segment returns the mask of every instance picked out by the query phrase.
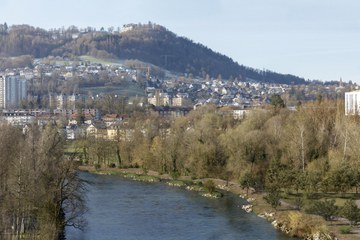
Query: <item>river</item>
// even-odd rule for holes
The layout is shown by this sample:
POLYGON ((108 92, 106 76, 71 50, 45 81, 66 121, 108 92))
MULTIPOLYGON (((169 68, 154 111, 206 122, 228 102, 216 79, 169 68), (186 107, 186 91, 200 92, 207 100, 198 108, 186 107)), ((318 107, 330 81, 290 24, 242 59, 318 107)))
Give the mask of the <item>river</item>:
POLYGON ((183 239, 206 240, 216 239, 227 240, 237 239, 250 240, 261 240, 290 239, 288 237, 276 230, 265 220, 252 213, 248 214, 242 210, 240 205, 246 202, 234 194, 226 194, 222 199, 210 199, 201 196, 197 193, 174 187, 170 187, 163 183, 146 183, 133 181, 117 176, 109 176, 81 173, 81 177, 91 182, 87 196, 87 205, 89 209, 85 216, 88 222, 86 230, 82 232, 78 230, 67 229, 66 235, 68 240, 114 240, 118 239, 131 240, 158 240, 162 239, 171 240, 183 239))

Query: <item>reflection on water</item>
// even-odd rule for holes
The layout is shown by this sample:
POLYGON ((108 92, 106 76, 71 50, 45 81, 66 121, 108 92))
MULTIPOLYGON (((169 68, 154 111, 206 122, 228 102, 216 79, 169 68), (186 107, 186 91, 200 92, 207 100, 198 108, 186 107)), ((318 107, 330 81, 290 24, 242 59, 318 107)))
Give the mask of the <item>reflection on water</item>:
POLYGON ((145 183, 132 181, 115 176, 107 176, 82 173, 81 177, 93 183, 89 186, 88 201, 89 212, 85 215, 89 225, 84 232, 71 229, 67 229, 67 240, 108 240, 121 239, 130 240, 147 239, 151 240, 168 239, 194 239, 198 240, 207 239, 242 239, 247 240, 290 239, 281 233, 275 230, 269 223, 253 214, 247 214, 241 208, 243 201, 235 195, 229 194, 221 199, 210 199, 202 197, 196 193, 168 186, 162 183, 145 183))

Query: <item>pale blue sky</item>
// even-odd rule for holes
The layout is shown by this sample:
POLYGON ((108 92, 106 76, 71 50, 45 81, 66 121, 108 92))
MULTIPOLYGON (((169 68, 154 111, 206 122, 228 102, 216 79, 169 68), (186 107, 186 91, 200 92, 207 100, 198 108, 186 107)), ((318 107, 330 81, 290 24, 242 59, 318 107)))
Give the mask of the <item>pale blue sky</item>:
POLYGON ((260 69, 268 69, 283 73, 291 73, 308 79, 331 80, 339 80, 341 76, 344 82, 351 80, 360 83, 360 0, 180 0, 64 0, 60 1, 52 0, 0 0, 0 22, 6 22, 10 25, 23 23, 48 29, 58 27, 74 25, 81 27, 92 26, 97 28, 114 26, 115 27, 128 23, 146 23, 150 21, 164 26, 175 33, 201 43, 218 52, 225 54, 241 64, 260 69))

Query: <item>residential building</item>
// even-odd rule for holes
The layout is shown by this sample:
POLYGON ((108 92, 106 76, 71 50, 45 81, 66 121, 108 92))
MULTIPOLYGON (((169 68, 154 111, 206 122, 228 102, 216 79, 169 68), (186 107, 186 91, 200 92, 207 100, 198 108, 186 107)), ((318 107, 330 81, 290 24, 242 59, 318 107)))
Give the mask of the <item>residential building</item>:
POLYGON ((49 97, 49 105, 52 109, 53 106, 56 106, 57 109, 69 109, 73 110, 76 108, 76 104, 79 100, 80 99, 80 95, 78 94, 74 94, 70 95, 62 94, 56 95, 50 94, 49 97))
POLYGON ((231 112, 233 113, 233 118, 236 119, 242 119, 247 115, 249 114, 251 110, 239 109, 235 109, 231 112))
POLYGON ((50 109, 54 109, 57 108, 57 98, 58 100, 57 94, 51 93, 50 92, 48 96, 49 102, 49 107, 50 109))
POLYGON ((122 117, 121 117, 117 114, 107 114, 103 116, 102 119, 108 128, 111 125, 118 123, 122 121, 122 117))
POLYGON ((17 108, 19 107, 22 100, 26 98, 27 94, 27 83, 25 79, 21 79, 19 75, 12 75, 3 77, 5 76, 0 77, 0 108, 6 109, 9 108, 17 108))
POLYGON ((67 125, 65 129, 66 139, 69 140, 74 140, 80 137, 78 136, 81 136, 81 130, 77 125, 71 124, 72 125, 67 125))
POLYGON ((100 122, 92 122, 86 129, 86 135, 89 137, 99 138, 102 139, 106 139, 108 134, 107 131, 106 125, 104 123, 100 122))
POLYGON ((345 115, 355 115, 355 114, 359 115, 360 111, 360 90, 356 91, 348 92, 345 93, 345 115))
POLYGON ((66 95, 64 94, 59 94, 61 95, 57 95, 56 99, 56 103, 57 109, 65 109, 66 107, 66 95))
POLYGON ((5 111, 7 112, 3 112, 3 114, 2 118, 8 122, 6 123, 8 123, 13 126, 25 126, 25 125, 34 123, 35 119, 35 117, 31 114, 28 113, 24 111, 10 111, 12 112, 5 111))
POLYGON ((75 116, 73 115, 79 114, 83 115, 85 119, 98 120, 100 119, 100 111, 97 109, 91 109, 85 108, 80 110, 80 112, 76 109, 55 109, 51 112, 55 115, 63 116, 68 119, 72 118, 75 116))
POLYGON ((188 94, 177 94, 177 96, 172 99, 172 106, 177 107, 187 107, 191 105, 191 102, 188 96, 188 94))
POLYGON ((114 124, 113 124, 108 127, 107 128, 107 140, 118 141, 129 141, 132 139, 134 132, 134 130, 127 127, 126 124, 122 123, 116 123, 114 124))
POLYGON ((0 108, 4 108, 4 86, 5 78, 4 76, 0 76, 0 108))
POLYGON ((187 115, 192 109, 192 107, 172 107, 163 106, 159 107, 154 107, 153 110, 155 112, 160 116, 162 117, 166 117, 174 119, 178 117, 181 117, 187 115))
POLYGON ((67 108, 71 109, 75 109, 76 107, 76 103, 79 99, 80 97, 81 96, 77 94, 73 94, 68 96, 67 97, 67 108))
POLYGON ((166 93, 161 92, 159 89, 156 89, 155 94, 153 97, 149 97, 148 99, 148 103, 153 105, 156 106, 171 106, 172 101, 171 100, 170 96, 166 93))

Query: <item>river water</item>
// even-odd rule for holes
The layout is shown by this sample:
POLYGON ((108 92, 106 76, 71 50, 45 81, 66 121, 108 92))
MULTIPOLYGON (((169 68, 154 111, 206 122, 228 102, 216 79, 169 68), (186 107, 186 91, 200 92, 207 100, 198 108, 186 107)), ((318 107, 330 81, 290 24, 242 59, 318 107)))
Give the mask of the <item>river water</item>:
POLYGON ((222 199, 210 199, 201 196, 197 193, 174 187, 170 187, 163 183, 145 183, 128 180, 118 176, 112 176, 96 175, 88 173, 81 173, 81 177, 91 182, 87 196, 87 205, 89 210, 86 214, 88 225, 84 232, 68 228, 66 234, 68 240, 114 240, 118 239, 129 240, 193 240, 209 240, 213 239, 230 240, 260 240, 291 239, 273 228, 267 221, 252 214, 245 213, 240 206, 246 202, 234 194, 226 194, 222 199))

